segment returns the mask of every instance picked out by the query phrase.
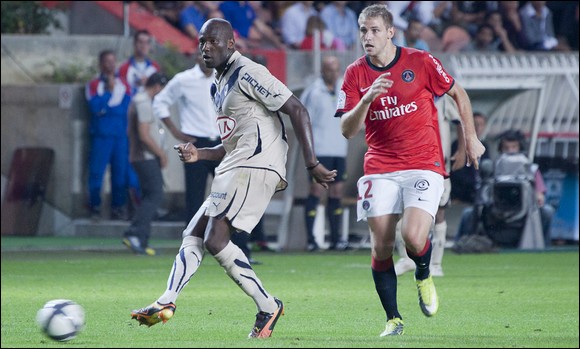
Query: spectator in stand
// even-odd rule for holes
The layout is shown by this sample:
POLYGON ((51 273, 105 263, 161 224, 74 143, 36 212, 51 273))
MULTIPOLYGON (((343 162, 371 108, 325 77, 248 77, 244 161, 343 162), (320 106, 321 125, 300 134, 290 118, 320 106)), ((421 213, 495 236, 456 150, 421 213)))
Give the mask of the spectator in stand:
POLYGON ((479 25, 483 23, 486 11, 495 9, 493 2, 479 1, 451 1, 450 20, 447 27, 444 30, 441 36, 441 45, 437 47, 445 52, 454 53, 462 51, 465 46, 469 44, 476 35, 479 25))
POLYGON ((337 50, 344 51, 345 49, 344 44, 340 40, 336 39, 332 33, 327 28, 323 20, 318 16, 318 15, 314 15, 308 18, 305 35, 299 47, 300 50, 312 50, 315 45, 315 32, 318 32, 320 44, 322 50, 337 50))
POLYGON ((183 6, 180 12, 179 17, 180 29, 193 40, 197 43, 199 30, 205 21, 209 18, 217 17, 222 19, 223 15, 219 11, 218 6, 215 1, 183 1, 183 6))
POLYGON ((181 1, 139 1, 139 3, 155 15, 161 17, 176 28, 180 29, 180 21, 179 17, 181 9, 181 1))
POLYGON ((189 1, 187 5, 186 4, 180 12, 179 19, 180 29, 193 40, 197 43, 199 30, 205 21, 205 17, 203 13, 199 7, 195 5, 193 1, 189 1))
POLYGON ((486 14, 485 20, 485 24, 489 25, 493 29, 495 36, 495 41, 492 45, 497 47, 498 50, 502 52, 512 53, 516 51, 515 45, 511 42, 508 31, 504 28, 502 14, 498 11, 491 11, 486 14))
POLYGON ((357 17, 357 23, 358 21, 358 17, 363 9, 369 5, 370 5, 370 2, 368 1, 348 1, 347 3, 347 7, 348 7, 354 11, 357 17))
POLYGON ((514 46, 515 50, 521 50, 522 46, 521 42, 522 22, 518 11, 519 9, 519 1, 499 1, 498 10, 502 16, 502 23, 504 28, 507 32, 508 38, 511 44, 514 46))
POLYGON ((432 14, 429 22, 422 22, 425 27, 421 33, 421 37, 427 44, 432 52, 438 52, 443 51, 443 31, 450 25, 451 17, 451 7, 452 9, 451 1, 433 1, 432 14))
POLYGON ((461 51, 466 52, 499 52, 499 42, 500 41, 496 40, 494 29, 490 25, 486 24, 479 25, 479 27, 472 41, 470 42, 461 49, 461 51))
POLYGON ((119 67, 119 74, 122 79, 125 79, 131 88, 132 95, 134 95, 138 92, 143 92, 146 80, 154 73, 160 71, 160 67, 158 63, 149 57, 152 44, 152 38, 150 33, 146 30, 139 30, 134 34, 133 41, 133 55, 119 67))
POLYGON ((384 1, 387 7, 393 14, 393 19, 396 30, 394 40, 403 41, 404 32, 408 29, 409 22, 412 18, 423 24, 423 28, 420 34, 421 38, 426 38, 430 43, 438 40, 437 35, 428 25, 433 20, 433 16, 436 4, 435 1, 384 1))
POLYGON ((441 39, 440 50, 444 52, 455 53, 460 52, 462 48, 466 46, 471 40, 471 37, 467 31, 459 26, 453 24, 446 28, 441 39))
POLYGON ((100 74, 86 85, 85 93, 91 115, 89 124, 90 146, 88 163, 89 167, 88 179, 89 199, 89 209, 92 218, 96 220, 101 218, 101 191, 106 169, 110 164, 111 198, 111 219, 124 219, 127 194, 127 189, 129 161, 129 144, 127 132, 128 123, 127 118, 128 107, 131 100, 131 88, 119 75, 116 69, 116 54, 111 50, 102 50, 98 58, 100 74))
POLYGON ((297 2, 285 10, 281 18, 281 32, 284 43, 291 48, 298 49, 303 41, 305 36, 308 19, 312 16, 319 15, 313 6, 313 1, 297 1, 297 2))
POLYGON ((572 50, 577 51, 579 50, 579 1, 551 1, 547 3, 547 7, 551 10, 553 14, 555 34, 559 42, 567 46, 572 50))
POLYGON ((451 8, 452 23, 461 27, 467 31, 472 36, 474 37, 480 25, 484 23, 485 16, 488 11, 496 9, 494 5, 491 5, 492 2, 486 1, 452 1, 452 10, 451 8))
POLYGON ((434 1, 434 4, 431 21, 426 25, 433 30, 437 37, 442 37, 444 31, 449 25, 451 21, 451 12, 452 6, 451 1, 434 1))
POLYGON ((519 9, 520 16, 522 23, 522 44, 524 49, 533 51, 567 50, 564 46, 559 44, 555 36, 552 13, 546 5, 546 1, 531 1, 519 9))
POLYGON ((435 1, 385 1, 387 7, 393 15, 393 19, 395 27, 401 33, 406 30, 410 19, 413 18, 426 25, 432 21, 435 5, 435 1))
POLYGON ((265 23, 262 19, 258 17, 253 7, 249 1, 224 1, 219 5, 219 9, 223 14, 223 18, 229 21, 243 40, 247 42, 248 46, 254 48, 261 48, 267 42, 277 48, 282 49, 286 48, 274 30, 265 23))
POLYGON ((292 2, 284 1, 250 1, 250 2, 258 16, 260 18, 268 25, 272 28, 275 33, 282 39, 282 36, 280 27, 280 23, 282 15, 286 8, 292 5, 292 2))
POLYGON ((320 13, 320 16, 330 31, 336 38, 341 40, 346 49, 351 49, 356 45, 358 45, 358 27, 357 16, 354 11, 346 6, 349 1, 332 1, 324 7, 320 13))
POLYGON ((408 22, 408 27, 404 32, 402 36, 396 37, 393 40, 396 46, 402 46, 414 48, 426 51, 429 51, 429 46, 425 41, 421 39, 421 32, 423 31, 424 27, 423 23, 416 19, 411 18, 408 22))

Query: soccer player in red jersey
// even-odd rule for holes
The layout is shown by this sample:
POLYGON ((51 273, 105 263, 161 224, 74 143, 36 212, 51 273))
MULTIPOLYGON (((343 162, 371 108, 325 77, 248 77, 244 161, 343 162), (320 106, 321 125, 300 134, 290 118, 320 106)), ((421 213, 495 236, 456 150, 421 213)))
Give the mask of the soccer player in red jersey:
POLYGON ((439 60, 426 51, 396 46, 392 41, 395 32, 392 15, 384 5, 372 5, 365 8, 359 16, 359 36, 366 54, 347 67, 339 96, 336 117, 341 117, 342 134, 347 138, 353 138, 365 125, 365 136, 368 147, 364 160, 364 175, 358 181, 357 217, 368 221, 372 244, 371 251, 372 255, 371 268, 376 289, 387 317, 386 329, 380 336, 403 334, 403 321, 397 307, 397 279, 392 258, 395 240, 396 223, 402 218, 402 236, 409 256, 416 264, 415 277, 421 310, 427 316, 434 316, 438 309, 438 299, 429 268, 432 248, 428 236, 443 190, 443 179, 447 176, 440 139, 437 110, 434 103, 434 97, 449 94, 455 101, 459 110, 465 142, 464 149, 468 166, 478 167, 478 159, 485 150, 475 132, 471 103, 466 92, 443 67, 439 60))

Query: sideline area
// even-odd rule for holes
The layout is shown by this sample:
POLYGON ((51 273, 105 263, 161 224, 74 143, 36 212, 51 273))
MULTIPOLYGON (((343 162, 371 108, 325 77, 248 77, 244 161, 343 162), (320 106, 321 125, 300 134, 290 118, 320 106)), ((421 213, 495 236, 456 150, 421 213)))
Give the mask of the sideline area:
MULTIPOLYGON (((132 253, 122 243, 122 238, 98 238, 76 237, 1 237, 1 252, 20 252, 34 251, 38 252, 47 251, 118 251, 127 251, 127 253, 132 253)), ((150 244, 160 251, 172 249, 175 253, 181 244, 181 240, 171 239, 152 239, 150 244)))
MULTIPOLYGON (((125 251, 129 254, 132 254, 122 243, 120 238, 98 238, 76 237, 1 237, 1 252, 28 252, 33 251, 37 252, 71 251, 125 251)), ((151 239, 151 246, 160 252, 159 255, 164 255, 176 253, 181 243, 181 239, 151 239)), ((531 251, 516 249, 501 249, 494 253, 513 253, 542 252, 554 252, 558 251, 562 252, 579 251, 579 245, 577 244, 571 244, 552 246, 541 251, 535 250, 531 251)), ((452 250, 447 249, 446 253, 455 254, 452 250)), ((364 250, 365 248, 354 249, 357 250, 364 250)), ((284 254, 289 252, 276 252, 284 254)), ((322 255, 327 252, 321 251, 322 255)), ((294 253, 299 251, 291 251, 294 253)))

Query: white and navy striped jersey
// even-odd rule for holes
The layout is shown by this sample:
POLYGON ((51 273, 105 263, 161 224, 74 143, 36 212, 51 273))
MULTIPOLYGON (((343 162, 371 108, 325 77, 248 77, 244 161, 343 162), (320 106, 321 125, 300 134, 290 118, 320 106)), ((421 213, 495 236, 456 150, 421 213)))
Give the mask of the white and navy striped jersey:
POLYGON ((282 115, 278 111, 291 96, 292 92, 263 66, 254 62, 236 51, 232 54, 222 75, 215 80, 211 88, 212 100, 217 112, 217 122, 221 138, 226 154, 216 171, 216 175, 238 167, 260 168, 276 172, 280 177, 280 183, 275 190, 283 190, 287 185, 286 178, 286 165, 288 146, 282 115))

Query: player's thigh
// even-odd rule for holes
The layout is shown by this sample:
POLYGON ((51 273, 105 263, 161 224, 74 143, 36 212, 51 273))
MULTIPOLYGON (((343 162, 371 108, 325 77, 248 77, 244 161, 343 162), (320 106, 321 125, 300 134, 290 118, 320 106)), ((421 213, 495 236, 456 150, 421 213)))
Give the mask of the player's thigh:
POLYGON ((435 172, 426 170, 412 170, 408 171, 399 171, 399 183, 402 188, 402 199, 404 203, 404 208, 415 207, 424 210, 434 218, 438 209, 444 189, 444 180, 443 176, 435 172))
POLYGON ((427 238, 429 231, 437 212, 444 189, 444 181, 443 176, 432 171, 401 171, 403 178, 401 182, 403 189, 404 210, 401 231, 404 240, 409 244, 419 244, 427 238))
POLYGON ((260 220, 266 209, 273 195, 280 180, 279 175, 272 171, 262 169, 244 168, 235 168, 224 173, 216 175, 212 184, 209 200, 207 215, 213 217, 220 219, 225 217, 235 229, 250 233, 260 220))
POLYGON ((360 178, 357 183, 358 194, 357 207, 357 216, 358 220, 366 220, 370 217, 376 217, 391 214, 401 214, 403 205, 401 187, 396 180, 392 180, 392 175, 388 174, 378 174, 376 175, 367 175, 360 178))

